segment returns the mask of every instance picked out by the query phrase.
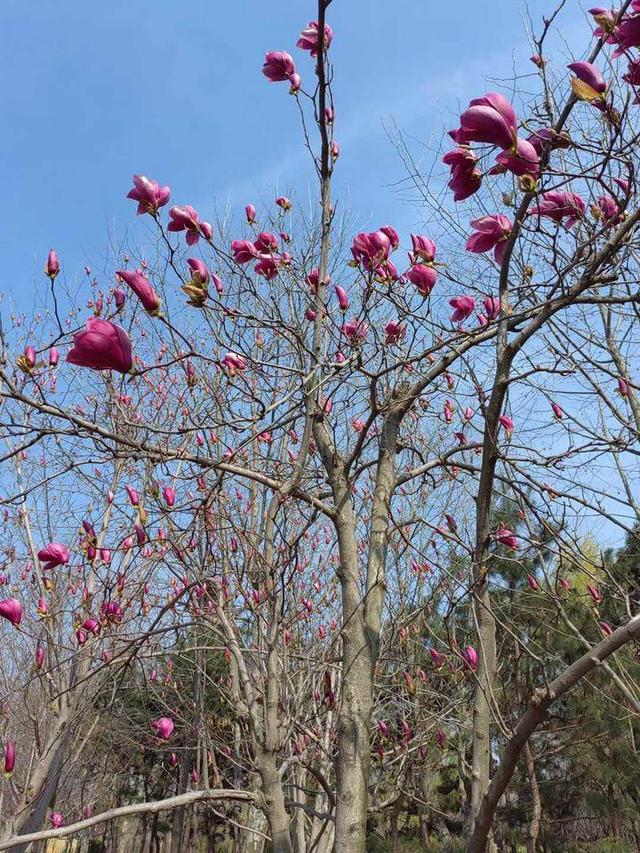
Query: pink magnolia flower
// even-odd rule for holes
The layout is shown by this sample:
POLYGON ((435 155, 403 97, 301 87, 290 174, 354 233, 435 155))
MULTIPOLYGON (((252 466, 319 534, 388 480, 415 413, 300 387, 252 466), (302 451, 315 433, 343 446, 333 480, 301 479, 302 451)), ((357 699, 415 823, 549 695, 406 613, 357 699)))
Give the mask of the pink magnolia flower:
POLYGON ((15 766, 16 752, 15 744, 12 740, 8 740, 5 745, 4 756, 4 770, 5 776, 10 776, 13 772, 15 766))
POLYGON ((335 285, 335 292, 338 299, 340 310, 344 312, 348 311, 349 305, 349 299, 347 294, 343 287, 339 285, 335 285))
POLYGON ((490 321, 495 320, 499 316, 500 310, 500 301, 498 297, 487 296, 483 301, 483 305, 487 319, 490 321))
POLYGON ((388 225, 386 226, 382 226, 379 230, 388 237, 391 247, 391 251, 395 251, 399 246, 400 242, 398 233, 393 227, 388 225))
POLYGON ((597 606, 602 600, 602 596, 598 588, 591 584, 587 584, 587 590, 593 601, 597 606))
POLYGON ((462 145, 445 154, 442 161, 451 167, 451 178, 447 186, 454 192, 454 201, 458 202, 464 200, 474 194, 481 186, 482 176, 477 166, 477 158, 470 148, 462 145))
POLYGON ((116 275, 130 287, 138 297, 146 311, 150 314, 157 316, 160 312, 160 300, 158 295, 151 284, 142 271, 139 269, 134 271, 128 270, 117 270, 116 275))
POLYGON ((349 340, 352 345, 358 345, 364 341, 368 331, 368 326, 364 321, 354 319, 343 324, 342 331, 349 340))
POLYGON ((506 149, 510 148, 515 142, 517 126, 516 116, 512 106, 503 96, 497 93, 487 93, 483 97, 471 100, 469 107, 460 117, 460 128, 450 134, 456 143, 461 144, 472 142, 488 143, 506 149))
POLYGON ((201 285, 205 285, 208 283, 210 276, 209 271, 205 262, 197 258, 187 258, 187 264, 191 272, 192 278, 195 282, 201 285))
POLYGON ((530 208, 528 215, 533 215, 537 214, 541 217, 547 217, 558 223, 567 218, 566 226, 570 228, 579 219, 584 218, 586 209, 584 201, 579 194, 558 190, 552 190, 541 194, 542 201, 530 208))
POLYGON ((589 14, 593 16, 595 21, 598 25, 593 34, 599 38, 612 33, 615 27, 617 15, 617 11, 612 9, 607 9, 603 7, 595 7, 589 10, 589 14))
POLYGON ((134 175, 133 180, 134 186, 127 195, 127 198, 134 200, 138 202, 137 213, 139 215, 147 213, 154 215, 160 208, 168 203, 170 196, 170 188, 167 186, 160 186, 158 182, 143 175, 134 175))
POLYGON ((462 322, 471 315, 475 307, 475 298, 465 295, 460 297, 455 297, 449 300, 449 304, 454 310, 450 318, 453 323, 460 323, 462 322))
POLYGON ((251 241, 245 240, 237 240, 232 242, 231 247, 235 263, 245 264, 253 260, 259 256, 259 252, 255 245, 251 241))
POLYGON ((412 248, 412 252, 410 257, 412 264, 421 261, 427 264, 432 264, 436 256, 436 245, 434 241, 422 235, 411 234, 412 248))
POLYGON ((10 598, 0 601, 0 617, 7 619, 10 623, 16 627, 20 625, 23 613, 22 606, 18 600, 14 598, 10 598))
POLYGON ((125 485, 125 489, 127 492, 130 502, 133 507, 139 506, 139 495, 136 489, 129 485, 125 485))
POLYGON ((429 653, 432 659, 433 664, 437 668, 441 667, 445 663, 445 658, 443 654, 433 648, 429 648, 429 653))
MULTIPOLYGON (((299 39, 296 44, 297 47, 310 52, 311 57, 316 57, 318 53, 319 41, 319 25, 317 21, 311 21, 302 31, 299 39)), ((324 24, 324 42, 323 46, 325 51, 329 49, 333 36, 332 28, 328 24, 324 24)))
POLYGON ((35 653, 35 667, 38 671, 41 669, 44 663, 46 654, 45 650, 43 646, 38 646, 35 653))
MULTIPOLYGON (((312 294, 316 295, 320 280, 319 268, 314 267, 305 278, 305 282, 309 287, 312 294)), ((324 280, 324 284, 328 286, 331 281, 331 277, 327 275, 324 280)))
POLYGON ((627 382, 623 377, 619 377, 617 381, 617 386, 618 384, 617 390, 619 394, 623 397, 629 397, 629 386, 627 382))
POLYGON ((514 430, 514 423, 511 417, 505 414, 504 414, 499 417, 499 421, 502 426, 510 437, 514 430))
POLYGON ((575 62, 566 66, 575 73, 576 79, 600 95, 604 94, 607 88, 607 84, 601 72, 592 64, 588 62, 575 62))
POLYGON ((422 264, 415 264, 407 271, 405 275, 408 280, 417 287, 418 291, 425 297, 429 295, 435 284, 437 277, 437 271, 433 266, 429 266, 422 264))
POLYGON ((270 253, 277 252, 279 247, 276 235, 270 232, 260 232, 254 244, 255 249, 260 253, 270 253))
POLYGON ((29 373, 36 365, 37 356, 35 348, 31 345, 28 345, 24 350, 23 355, 17 359, 17 362, 22 369, 29 373))
POLYGON ((50 349, 49 354, 49 359, 48 359, 50 367, 54 368, 58 365, 60 356, 59 350, 55 346, 50 349))
POLYGON ((387 259, 384 263, 374 269, 376 280, 389 283, 397 281, 400 278, 396 267, 391 260, 387 259))
POLYGON ((247 363, 244 357, 236 353, 228 352, 221 361, 222 365, 226 368, 228 374, 232 376, 237 372, 240 372, 246 369, 247 363))
POLYGON ((564 148, 571 144, 567 135, 562 133, 558 133, 550 126, 545 128, 541 128, 535 131, 528 136, 527 140, 534 148, 540 157, 544 152, 552 150, 556 148, 564 148))
POLYGON ((557 420, 562 420, 564 416, 564 413, 561 407, 556 403, 552 401, 551 405, 554 416, 557 420))
POLYGON ((599 625, 604 636, 610 636, 613 632, 613 628, 609 623, 605 622, 600 622, 599 625))
POLYGON ((530 574, 527 574, 527 582, 532 591, 539 591, 539 586, 538 582, 535 577, 530 574))
POLYGON ((504 545, 515 551, 519 547, 517 538, 513 531, 505 526, 504 523, 500 523, 500 526, 494 534, 494 536, 499 543, 504 545))
POLYGON ((50 823, 52 828, 55 829, 60 828, 64 826, 64 818, 62 814, 54 811, 50 815, 50 823))
POLYGON ((596 200, 596 206, 592 208, 592 212, 597 213, 602 219, 607 226, 612 226, 620 222, 622 218, 619 202, 609 194, 600 195, 596 200))
POLYGON ((43 571, 51 571, 62 565, 68 564, 70 557, 69 549, 63 544, 52 542, 38 552, 38 558, 43 564, 43 571))
POLYGON ((380 230, 379 231, 368 233, 359 233, 354 239, 353 244, 351 249, 354 260, 359 265, 363 265, 368 271, 373 271, 388 259, 391 249, 391 242, 387 234, 380 230))
POLYGON ((172 232, 177 232, 186 231, 186 241, 189 246, 197 244, 201 236, 208 240, 212 238, 212 227, 208 222, 200 221, 198 214, 192 206, 188 205, 182 206, 174 206, 169 211, 170 222, 167 229, 172 232))
POLYGON ((151 726, 159 738, 160 737, 165 740, 170 737, 173 732, 175 727, 173 719, 169 717, 163 717, 151 722, 151 726))
POLYGON ((96 636, 100 633, 101 627, 100 622, 92 617, 84 621, 82 628, 87 631, 96 636))
POLYGON ((391 345, 399 342, 406 334, 406 327, 399 321, 390 321, 385 325, 384 329, 386 337, 385 342, 386 345, 391 345))
POLYGON ((254 269, 255 273, 264 277, 269 281, 273 280, 277 276, 281 262, 276 258, 263 258, 255 265, 254 269))
POLYGON ((513 225, 512 221, 503 214, 485 216, 470 222, 470 226, 478 232, 467 239, 466 246, 467 251, 474 253, 482 253, 494 250, 494 257, 497 263, 502 263, 505 247, 513 225))
POLYGON ((168 486, 163 487, 163 495, 165 502, 168 507, 173 507, 175 503, 175 493, 174 489, 168 486))
POLYGON ((78 332, 74 335, 74 346, 67 355, 66 362, 96 370, 115 370, 122 373, 128 373, 132 367, 132 352, 130 339, 124 329, 112 322, 95 317, 90 317, 86 323, 86 330, 78 332))
POLYGON ((449 513, 444 513, 447 524, 449 531, 453 533, 457 533, 458 527, 457 523, 454 517, 449 513))
POLYGON ((45 270, 46 275, 53 281, 60 271, 60 266, 57 254, 55 250, 51 249, 48 254, 45 270))
POLYGON ((471 646, 468 646, 463 650, 462 655, 463 659, 472 670, 477 670, 478 662, 478 655, 475 649, 471 646))
POLYGON ((299 90, 301 85, 301 79, 296 70, 295 63, 291 55, 283 51, 270 51, 265 54, 265 61, 262 70, 262 72, 270 82, 282 82, 288 80, 291 84, 291 91, 295 92, 299 90))
MULTIPOLYGON (((620 20, 608 39, 611 43, 615 43, 617 47, 613 54, 614 58, 626 53, 632 48, 637 48, 640 44, 640 15, 636 15, 630 16, 625 16, 620 20)), ((640 11, 637 6, 633 6, 635 12, 640 11)))
POLYGON ((245 213, 248 224, 252 224, 255 222, 257 213, 254 204, 248 204, 245 208, 245 213))
POLYGON ((281 196, 277 197, 275 202, 277 206, 281 208, 285 212, 291 210, 292 206, 292 202, 287 197, 281 196))
POLYGON ((118 623, 122 620, 123 613, 122 609, 118 603, 114 601, 105 601, 101 607, 101 611, 108 622, 114 623, 118 623))
POLYGON ((122 288, 118 287, 113 290, 114 299, 117 311, 119 311, 123 308, 126 301, 126 293, 122 288))
POLYGON ((498 166, 491 170, 491 173, 496 173, 505 169, 518 176, 522 176, 527 175, 537 179, 539 172, 539 154, 536 148, 530 141, 517 137, 514 148, 504 151, 496 157, 496 162, 498 166))

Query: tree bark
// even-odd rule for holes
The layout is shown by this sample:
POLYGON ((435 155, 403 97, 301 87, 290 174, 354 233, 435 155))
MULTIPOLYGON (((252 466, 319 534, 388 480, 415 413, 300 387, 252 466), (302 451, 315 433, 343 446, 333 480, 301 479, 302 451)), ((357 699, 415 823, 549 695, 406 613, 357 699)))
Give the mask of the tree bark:
POLYGON ((272 853, 294 853, 290 834, 290 820, 285 805, 285 801, 282 783, 274 754, 269 752, 262 752, 258 757, 261 781, 262 799, 271 837, 272 853))

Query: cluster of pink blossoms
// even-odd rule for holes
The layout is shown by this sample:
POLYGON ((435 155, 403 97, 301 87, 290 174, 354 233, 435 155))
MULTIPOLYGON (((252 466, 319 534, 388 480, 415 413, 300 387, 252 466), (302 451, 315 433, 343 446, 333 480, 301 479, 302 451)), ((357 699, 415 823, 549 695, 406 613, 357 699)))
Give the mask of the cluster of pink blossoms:
POLYGON ((477 166, 477 158, 470 147, 470 143, 484 143, 503 149, 496 159, 496 164, 490 171, 490 175, 509 171, 531 183, 538 178, 540 157, 538 151, 533 143, 518 136, 516 114, 511 104, 499 93, 490 92, 479 98, 473 99, 460 117, 460 127, 449 132, 457 147, 442 159, 451 169, 451 179, 449 183, 456 201, 462 201, 475 193, 480 188, 482 176, 477 166))
MULTIPOLYGON (((268 51, 265 55, 265 60, 262 72, 270 82, 289 82, 291 87, 290 91, 293 95, 301 89, 302 81, 291 55, 284 51, 268 51)), ((319 48, 319 26, 317 21, 312 21, 302 31, 296 45, 301 49, 309 52, 312 57, 317 57, 319 48)), ((329 25, 325 23, 323 50, 328 50, 333 38, 333 31, 329 25)))
POLYGON ((236 240, 232 242, 231 249, 235 262, 241 265, 247 264, 252 261, 257 261, 254 271, 268 280, 274 279, 278 274, 280 267, 290 265, 292 258, 288 252, 280 252, 278 238, 272 232, 260 232, 254 241, 246 240, 236 240))

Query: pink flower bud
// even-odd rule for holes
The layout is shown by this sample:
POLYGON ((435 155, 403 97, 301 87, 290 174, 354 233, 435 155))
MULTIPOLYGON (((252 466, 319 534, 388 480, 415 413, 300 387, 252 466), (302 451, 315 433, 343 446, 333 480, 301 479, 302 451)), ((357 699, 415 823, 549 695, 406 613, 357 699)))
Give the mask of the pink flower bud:
POLYGON ((346 292, 343 287, 339 285, 335 285, 335 289, 336 295, 338 299, 340 308, 343 312, 347 311, 349 307, 349 300, 346 292))
POLYGON ((116 275, 128 285, 134 292, 139 299, 146 311, 153 316, 159 315, 161 303, 158 295, 149 281, 141 270, 117 270, 116 275))
POLYGON ((478 665, 478 655, 475 649, 471 646, 467 646, 462 652, 462 656, 464 660, 471 669, 475 671, 478 665))
POLYGON ((10 776, 13 772, 15 766, 16 752, 15 743, 9 739, 5 744, 4 757, 4 772, 6 776, 10 776))
POLYGON ((122 309, 126 301, 126 293, 121 287, 116 287, 113 292, 116 308, 119 312, 122 309))
POLYGON ((129 497, 131 505, 135 507, 139 506, 139 496, 137 492, 132 486, 126 485, 125 488, 129 497))
POLYGON ((45 270, 46 275, 53 281, 60 271, 60 266, 56 251, 52 248, 48 255, 45 270))

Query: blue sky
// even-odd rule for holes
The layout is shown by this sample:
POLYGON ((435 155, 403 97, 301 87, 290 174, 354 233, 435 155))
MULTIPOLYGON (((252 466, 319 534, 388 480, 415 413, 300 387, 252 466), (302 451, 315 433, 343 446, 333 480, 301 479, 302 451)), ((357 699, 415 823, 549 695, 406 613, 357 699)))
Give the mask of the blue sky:
MULTIPOLYGON (((314 16, 313 4, 294 0, 221 2, 217 0, 112 0, 109 4, 84 0, 4 0, 0 5, 0 30, 3 34, 0 157, 2 165, 4 222, 0 235, 0 288, 27 311, 49 247, 58 248, 66 278, 80 280, 84 263, 100 270, 107 253, 108 232, 124 235, 135 226, 132 203, 125 199, 132 173, 141 172, 171 185, 174 203, 192 203, 209 219, 216 205, 229 204, 239 212, 248 201, 271 200, 274 192, 303 191, 310 178, 309 164, 301 148, 297 115, 283 85, 268 84, 259 72, 266 49, 287 49, 295 55, 304 78, 312 77, 312 61, 294 47, 299 29, 314 16)), ((328 18, 336 33, 332 51, 336 68, 337 136, 342 149, 337 188, 365 226, 390 222, 406 230, 420 222, 420 211, 402 202, 392 185, 404 176, 402 164, 384 132, 383 121, 392 122, 421 142, 440 134, 470 97, 485 92, 488 77, 511 77, 513 67, 530 71, 522 7, 511 0, 491 0, 489 12, 480 0, 443 3, 429 0, 334 0, 328 18)), ((589 32, 583 14, 575 4, 560 20, 566 31, 589 32)), ((537 23, 551 7, 548 0, 531 0, 528 8, 537 23)))

